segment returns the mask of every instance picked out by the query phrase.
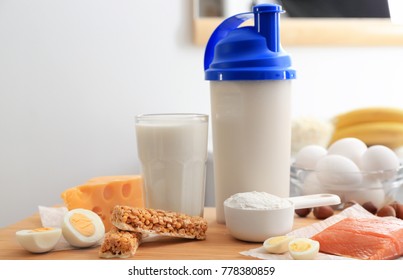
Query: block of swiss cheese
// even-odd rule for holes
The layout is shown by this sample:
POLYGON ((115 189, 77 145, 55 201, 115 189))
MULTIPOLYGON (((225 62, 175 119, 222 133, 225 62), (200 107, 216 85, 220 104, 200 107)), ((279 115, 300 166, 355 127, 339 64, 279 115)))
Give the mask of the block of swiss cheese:
POLYGON ((61 195, 62 198, 66 206, 69 210, 78 208, 82 208, 94 211, 96 213, 100 216, 105 226, 105 230, 109 231, 112 226, 110 219, 111 213, 115 205, 126 205, 134 207, 144 207, 143 190, 143 178, 139 175, 122 175, 120 176, 106 176, 93 178, 81 185, 65 190, 61 195))

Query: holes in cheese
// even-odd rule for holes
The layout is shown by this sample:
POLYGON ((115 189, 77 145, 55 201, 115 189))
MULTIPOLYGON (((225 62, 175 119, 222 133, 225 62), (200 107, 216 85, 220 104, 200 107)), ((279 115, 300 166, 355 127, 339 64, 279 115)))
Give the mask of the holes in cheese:
POLYGON ((122 195, 125 197, 129 197, 131 193, 132 188, 131 187, 129 184, 124 184, 122 187, 122 195))
POLYGON ((110 219, 111 213, 115 205, 126 205, 134 207, 144 207, 143 192, 143 181, 141 175, 128 175, 124 176, 110 176, 98 177, 91 179, 84 184, 68 189, 61 194, 61 196, 67 208, 70 210, 78 208, 82 208, 90 210, 98 214, 101 218, 105 226, 105 230, 109 231, 112 226, 110 219))
POLYGON ((109 200, 113 197, 114 193, 114 186, 112 185, 106 185, 104 188, 103 192, 103 196, 105 200, 109 200))

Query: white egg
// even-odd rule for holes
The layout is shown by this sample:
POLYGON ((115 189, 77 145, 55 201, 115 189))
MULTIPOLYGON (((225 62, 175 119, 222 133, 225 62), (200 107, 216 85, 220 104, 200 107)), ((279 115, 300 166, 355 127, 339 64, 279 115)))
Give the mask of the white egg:
POLYGON ((82 248, 89 247, 95 244, 101 240, 104 236, 105 232, 105 228, 103 223, 101 219, 95 212, 85 209, 78 208, 69 211, 64 217, 62 225, 62 233, 64 238, 73 246, 82 248))
POLYGON ((385 171, 375 174, 379 179, 389 179, 395 175, 396 171, 400 164, 399 159, 395 152, 389 148, 385 146, 381 145, 375 145, 368 148, 366 152, 362 155, 361 162, 361 170, 368 172, 385 171))
POLYGON ((301 191, 303 196, 304 195, 318 194, 323 192, 323 189, 321 184, 317 178, 316 174, 315 172, 311 172, 304 178, 303 182, 301 191))
POLYGON ((352 160, 355 164, 359 166, 363 153, 367 150, 367 147, 365 143, 359 139, 355 138, 344 138, 335 142, 329 146, 328 150, 328 154, 334 154, 343 156, 348 158, 352 160))
POLYGON ((319 251, 320 247, 320 246, 319 242, 308 238, 296 238, 289 242, 288 247, 289 252, 292 258, 296 260, 310 260, 315 259, 319 251))
POLYGON ((288 236, 282 235, 284 236, 277 236, 266 239, 263 244, 264 249, 269 253, 280 254, 284 253, 288 251, 288 246, 289 242, 293 240, 296 237, 292 236, 288 236))
POLYGON ((372 202, 374 206, 378 208, 379 209, 383 207, 384 206, 385 198, 385 193, 383 189, 369 189, 365 190, 361 190, 346 192, 344 194, 344 200, 347 201, 354 201, 361 205, 367 202, 372 202))
POLYGON ((315 168, 317 172, 317 176, 320 183, 328 187, 336 187, 340 190, 347 189, 356 186, 360 184, 362 180, 362 176, 358 167, 352 160, 343 156, 339 155, 327 155, 319 159, 315 168))
POLYGON ((62 234, 61 228, 38 228, 31 230, 21 230, 16 232, 16 238, 20 245, 27 250, 33 253, 42 253, 50 251, 55 247, 59 240, 62 234))
POLYGON ((294 165, 301 168, 313 170, 315 168, 316 164, 319 159, 327 154, 327 150, 323 147, 318 145, 308 145, 303 148, 296 154, 295 159, 294 165))

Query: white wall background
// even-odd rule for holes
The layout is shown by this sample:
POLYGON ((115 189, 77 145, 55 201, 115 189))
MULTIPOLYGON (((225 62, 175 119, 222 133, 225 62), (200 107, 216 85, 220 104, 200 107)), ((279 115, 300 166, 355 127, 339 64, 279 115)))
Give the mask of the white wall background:
MULTIPOLYGON (((204 48, 192 45, 191 0, 35 0, 0 0, 0 227, 13 223, 37 211, 37 205, 50 206, 61 203, 60 194, 65 189, 82 183, 95 176, 139 173, 134 128, 134 116, 140 113, 163 112, 192 112, 209 113, 209 88, 202 74, 204 48)), ((375 105, 403 105, 402 88, 403 48, 294 48, 286 48, 292 55, 297 73, 293 103, 294 115, 310 115, 327 118, 335 114, 355 107, 375 105)))

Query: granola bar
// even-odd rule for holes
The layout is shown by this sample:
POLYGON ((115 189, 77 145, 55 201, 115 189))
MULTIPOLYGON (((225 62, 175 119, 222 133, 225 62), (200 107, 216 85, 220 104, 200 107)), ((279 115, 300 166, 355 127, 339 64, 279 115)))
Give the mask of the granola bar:
POLYGON ((190 216, 182 213, 172 212, 147 208, 137 208, 126 206, 118 206, 120 205, 114 207, 111 219, 113 225, 122 230, 139 232, 145 234, 157 234, 163 236, 169 236, 202 240, 206 238, 206 233, 208 225, 206 219, 198 216, 190 216))
POLYGON ((126 258, 131 257, 135 254, 138 247, 140 243, 142 238, 141 233, 136 232, 132 232, 120 230, 116 227, 112 227, 112 229, 106 233, 102 244, 99 250, 99 257, 104 258, 126 258))

